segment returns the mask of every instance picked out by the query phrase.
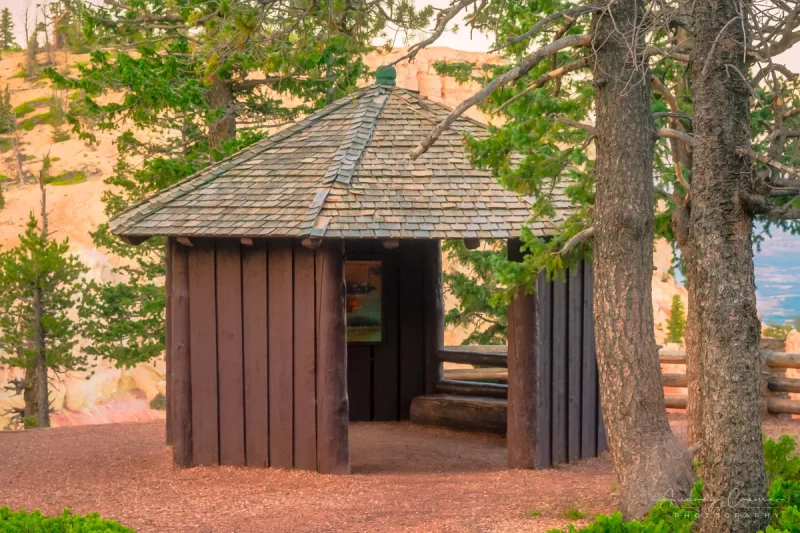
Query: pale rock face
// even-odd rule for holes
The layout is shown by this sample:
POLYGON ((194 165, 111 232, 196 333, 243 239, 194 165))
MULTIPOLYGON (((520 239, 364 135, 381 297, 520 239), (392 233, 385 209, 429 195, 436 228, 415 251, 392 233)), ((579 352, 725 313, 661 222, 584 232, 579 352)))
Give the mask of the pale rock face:
POLYGON ((796 330, 792 330, 788 335, 786 339, 785 350, 786 353, 800 353, 800 333, 796 330))

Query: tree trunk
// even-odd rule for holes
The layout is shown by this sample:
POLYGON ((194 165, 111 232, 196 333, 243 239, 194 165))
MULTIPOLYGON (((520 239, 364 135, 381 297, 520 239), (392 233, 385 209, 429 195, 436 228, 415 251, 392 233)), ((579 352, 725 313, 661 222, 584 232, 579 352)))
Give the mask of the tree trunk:
POLYGON ((764 470, 759 401, 759 346, 760 324, 757 316, 751 235, 752 219, 739 201, 740 193, 750 190, 751 162, 737 155, 735 149, 750 143, 749 85, 739 74, 747 72, 742 46, 748 39, 739 15, 740 5, 732 0, 702 0, 695 3, 693 16, 695 40, 690 63, 694 103, 694 158, 689 235, 692 258, 688 272, 691 308, 688 320, 702 369, 700 377, 702 436, 701 460, 704 489, 700 531, 707 533, 752 532, 764 528, 769 521, 764 470))
POLYGON ((25 386, 23 392, 24 405, 22 415, 24 424, 24 419, 33 417, 35 419, 38 412, 38 398, 36 384, 36 372, 35 368, 25 368, 25 386))
POLYGON ((212 148, 216 148, 224 141, 234 138, 236 131, 235 99, 230 82, 214 75, 211 80, 211 84, 206 97, 210 110, 213 116, 213 121, 209 124, 208 135, 208 140, 209 144, 212 148))
POLYGON ((594 262, 594 308, 596 344, 603 418, 619 484, 621 510, 626 517, 640 517, 657 501, 671 495, 679 497, 689 494, 694 478, 689 454, 677 441, 670 428, 665 408, 654 330, 651 293, 654 232, 653 210, 654 190, 652 173, 655 130, 650 108, 650 72, 643 58, 644 43, 637 22, 641 22, 644 13, 642 1, 625 0, 608 5, 611 13, 596 15, 592 25, 596 59, 593 66, 596 112, 596 178, 594 262))
POLYGON ((43 324, 43 312, 42 289, 35 289, 33 306, 36 331, 35 336, 36 355, 35 378, 35 384, 37 400, 37 407, 36 417, 37 427, 50 427, 49 410, 49 403, 48 370, 46 358, 45 336, 43 324))

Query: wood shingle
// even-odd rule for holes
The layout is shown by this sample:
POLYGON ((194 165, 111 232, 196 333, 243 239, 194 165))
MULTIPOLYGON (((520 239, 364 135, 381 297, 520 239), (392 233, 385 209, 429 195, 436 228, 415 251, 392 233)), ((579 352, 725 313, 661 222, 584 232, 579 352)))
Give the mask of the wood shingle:
MULTIPOLYGON (((448 109, 404 88, 381 84, 361 89, 282 131, 128 208, 110 221, 113 234, 130 238, 162 236, 396 238, 515 238, 530 217, 528 201, 502 187, 489 172, 472 167, 463 146, 462 131, 479 138, 487 136, 485 127, 474 120, 460 119, 427 152, 414 162, 409 155, 421 138, 449 113, 448 109)), ((531 229, 540 236, 552 235, 568 202, 561 189, 556 191, 553 204, 562 209, 554 220, 530 221, 531 229)))

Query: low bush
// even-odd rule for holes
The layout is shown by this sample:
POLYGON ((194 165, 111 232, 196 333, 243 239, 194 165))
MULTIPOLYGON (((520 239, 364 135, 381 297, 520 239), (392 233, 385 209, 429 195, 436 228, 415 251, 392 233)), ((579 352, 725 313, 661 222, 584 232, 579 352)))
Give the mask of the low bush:
POLYGON ((166 396, 160 392, 154 396, 150 402, 150 408, 156 410, 166 410, 167 406, 166 396))
POLYGON ((23 511, 14 512, 4 506, 0 511, 0 532, 5 533, 135 533, 134 531, 121 525, 117 521, 101 519, 98 514, 90 514, 83 516, 73 514, 69 509, 65 509, 61 516, 55 517, 48 517, 43 515, 38 511, 30 513, 23 511))
MULTIPOLYGON (((765 468, 769 484, 768 497, 772 506, 772 522, 762 533, 800 533, 800 457, 796 452, 796 442, 791 436, 783 435, 776 441, 768 438, 764 442, 765 468)), ((660 501, 640 520, 625 521, 619 512, 609 515, 598 515, 591 524, 580 529, 570 525, 567 530, 551 530, 547 533, 630 533, 691 533, 698 516, 702 499, 702 480, 698 480, 694 487, 690 498, 682 502, 660 501)))

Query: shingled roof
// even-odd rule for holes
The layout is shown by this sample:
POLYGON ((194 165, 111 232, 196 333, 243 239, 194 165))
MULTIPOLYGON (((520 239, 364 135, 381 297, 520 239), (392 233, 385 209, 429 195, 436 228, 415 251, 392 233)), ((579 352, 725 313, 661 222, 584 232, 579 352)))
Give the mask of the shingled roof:
MULTIPOLYGON (((408 154, 421 138, 449 113, 449 109, 421 97, 418 93, 388 84, 378 84, 363 88, 282 131, 134 205, 110 220, 112 233, 126 238, 145 238, 150 236, 245 237, 434 238, 515 238, 529 217, 529 203, 499 185, 489 172, 472 167, 465 152, 461 132, 485 138, 485 126, 471 119, 459 119, 429 151, 413 162, 408 154)), ((532 222, 533 231, 541 236, 551 235, 558 220, 532 222)), ((556 208, 568 208, 564 195, 556 194, 556 208)))

